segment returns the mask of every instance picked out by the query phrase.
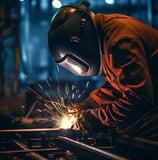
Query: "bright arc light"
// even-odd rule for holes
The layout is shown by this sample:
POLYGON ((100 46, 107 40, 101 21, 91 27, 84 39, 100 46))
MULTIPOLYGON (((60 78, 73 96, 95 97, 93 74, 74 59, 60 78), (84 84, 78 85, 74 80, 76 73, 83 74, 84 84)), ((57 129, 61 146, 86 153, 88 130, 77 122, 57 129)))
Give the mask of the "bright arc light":
POLYGON ((72 117, 66 116, 64 116, 61 121, 60 126, 60 128, 66 129, 70 129, 74 123, 75 119, 72 115, 72 117))
POLYGON ((52 6, 55 8, 60 8, 62 5, 60 1, 61 0, 53 0, 52 2, 52 6))
POLYGON ((114 0, 105 0, 105 3, 113 5, 111 4, 114 4, 114 0))

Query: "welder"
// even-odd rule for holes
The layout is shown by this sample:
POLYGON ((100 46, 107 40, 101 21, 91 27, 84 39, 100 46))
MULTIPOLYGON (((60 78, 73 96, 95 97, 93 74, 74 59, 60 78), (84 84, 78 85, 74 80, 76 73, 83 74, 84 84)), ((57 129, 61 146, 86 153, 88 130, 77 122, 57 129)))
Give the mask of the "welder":
POLYGON ((120 133, 125 133, 150 139, 158 140, 158 70, 158 32, 157 30, 135 18, 120 14, 95 14, 88 9, 90 4, 84 1, 79 5, 62 6, 53 17, 51 22, 51 26, 48 35, 48 43, 50 51, 57 64, 62 66, 73 73, 80 76, 97 76, 103 72, 105 80, 103 86, 92 91, 88 97, 80 103, 75 104, 69 111, 70 113, 77 110, 77 114, 78 118, 77 123, 80 129, 91 132, 100 131, 108 132, 109 128, 120 133))

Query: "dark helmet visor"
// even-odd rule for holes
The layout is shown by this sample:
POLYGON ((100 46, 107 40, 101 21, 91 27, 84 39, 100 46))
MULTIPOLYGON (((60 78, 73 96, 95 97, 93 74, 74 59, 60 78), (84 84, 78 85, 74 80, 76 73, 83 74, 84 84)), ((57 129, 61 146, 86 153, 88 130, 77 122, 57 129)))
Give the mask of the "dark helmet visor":
POLYGON ((52 20, 51 27, 48 33, 48 43, 50 51, 54 58, 57 63, 73 73, 77 75, 84 76, 94 76, 100 74, 101 72, 102 64, 101 66, 102 60, 101 49, 97 31, 95 24, 93 15, 95 15, 90 12, 92 11, 80 9, 80 7, 72 6, 64 6, 56 13, 52 20))

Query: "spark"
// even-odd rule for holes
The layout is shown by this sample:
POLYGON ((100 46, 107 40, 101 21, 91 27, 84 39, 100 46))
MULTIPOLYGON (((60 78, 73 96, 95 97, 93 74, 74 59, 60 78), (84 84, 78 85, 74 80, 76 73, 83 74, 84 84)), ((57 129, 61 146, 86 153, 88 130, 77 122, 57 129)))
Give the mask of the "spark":
POLYGON ((81 91, 78 89, 77 88, 76 93, 79 93, 81 91))
POLYGON ((43 89, 42 85, 38 84, 39 88, 42 89, 43 89))
POLYGON ((52 82, 53 80, 51 79, 53 78, 49 76, 49 78, 52 82))
POLYGON ((51 88, 51 87, 50 83, 46 80, 46 82, 50 88, 51 88))
MULTIPOLYGON (((61 113, 60 113, 58 108, 55 107, 58 105, 54 106, 56 105, 52 105, 51 101, 46 100, 35 91, 31 88, 29 87, 27 87, 28 89, 32 91, 32 92, 38 96, 39 103, 40 101, 46 109, 49 114, 51 114, 51 116, 52 116, 56 115, 61 116, 61 113), (55 111, 53 111, 54 108, 55 111)), ((29 111, 29 115, 30 115, 32 111, 32 109, 30 113, 29 111)))
POLYGON ((38 112, 42 112, 42 110, 41 109, 37 109, 38 112))
POLYGON ((86 94, 84 93, 87 91, 83 90, 82 94, 86 94))
POLYGON ((47 93, 49 92, 45 92, 45 93, 50 100, 51 100, 51 98, 49 94, 47 93))
MULTIPOLYGON (((46 83, 52 91, 50 95, 48 91, 44 92, 44 95, 39 94, 39 93, 32 89, 33 88, 27 87, 27 88, 35 94, 37 99, 36 104, 33 105, 29 111, 26 117, 27 118, 28 118, 34 108, 39 113, 40 110, 40 114, 44 113, 45 116, 54 122, 56 123, 51 127, 68 128, 72 128, 72 127, 76 122, 77 121, 76 114, 78 113, 74 113, 70 115, 68 115, 68 108, 73 106, 74 104, 74 97, 76 101, 76 98, 80 99, 85 93, 89 85, 89 81, 87 81, 83 90, 79 88, 74 84, 69 85, 67 82, 63 89, 61 84, 60 86, 60 83, 57 74, 55 75, 56 81, 54 84, 52 77, 48 77, 50 81, 46 80, 46 83), (39 109, 37 103, 39 103, 41 104, 43 109, 39 109), (57 86, 56 84, 57 81, 57 86), (47 96, 46 98, 44 97, 47 96), (51 84, 50 82, 51 80, 51 84)), ((46 88, 40 84, 38 84, 38 87, 42 90, 46 88)), ((59 68, 57 65, 57 70, 59 73, 59 68)), ((78 84, 81 85, 83 85, 83 83, 78 84)))
POLYGON ((37 96, 41 99, 43 99, 43 97, 36 92, 36 91, 29 87, 26 87, 31 91, 37 96))
POLYGON ((72 84, 72 90, 76 89, 75 88, 74 84, 73 86, 72 84))
POLYGON ((78 98, 82 97, 81 96, 81 95, 82 94, 78 95, 78 98))
POLYGON ((59 66, 57 64, 57 70, 59 73, 59 66))
POLYGON ((67 83, 66 82, 65 91, 66 95, 70 94, 69 93, 69 87, 67 83))
POLYGON ((74 92, 72 95, 72 99, 74 99, 74 92))
POLYGON ((89 81, 87 81, 86 86, 87 89, 89 85, 89 81))

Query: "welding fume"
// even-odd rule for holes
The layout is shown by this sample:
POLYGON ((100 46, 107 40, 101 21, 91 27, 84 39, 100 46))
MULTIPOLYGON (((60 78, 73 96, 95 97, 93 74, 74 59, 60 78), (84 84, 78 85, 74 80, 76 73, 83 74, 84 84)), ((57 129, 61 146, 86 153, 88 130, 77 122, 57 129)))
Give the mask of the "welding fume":
POLYGON ((74 126, 83 131, 92 132, 102 132, 107 133, 111 130, 118 133, 122 133, 154 140, 158 141, 158 78, 157 74, 158 62, 158 31, 150 26, 141 21, 129 16, 121 14, 107 14, 95 13, 89 9, 90 7, 90 2, 84 1, 80 4, 75 4, 61 7, 53 17, 50 26, 48 33, 48 43, 50 52, 57 64, 63 67, 78 76, 96 76, 102 73, 104 76, 105 81, 102 87, 96 89, 91 92, 88 97, 81 102, 73 104, 72 106, 68 107, 67 112, 68 115, 75 115, 76 120, 74 126))

